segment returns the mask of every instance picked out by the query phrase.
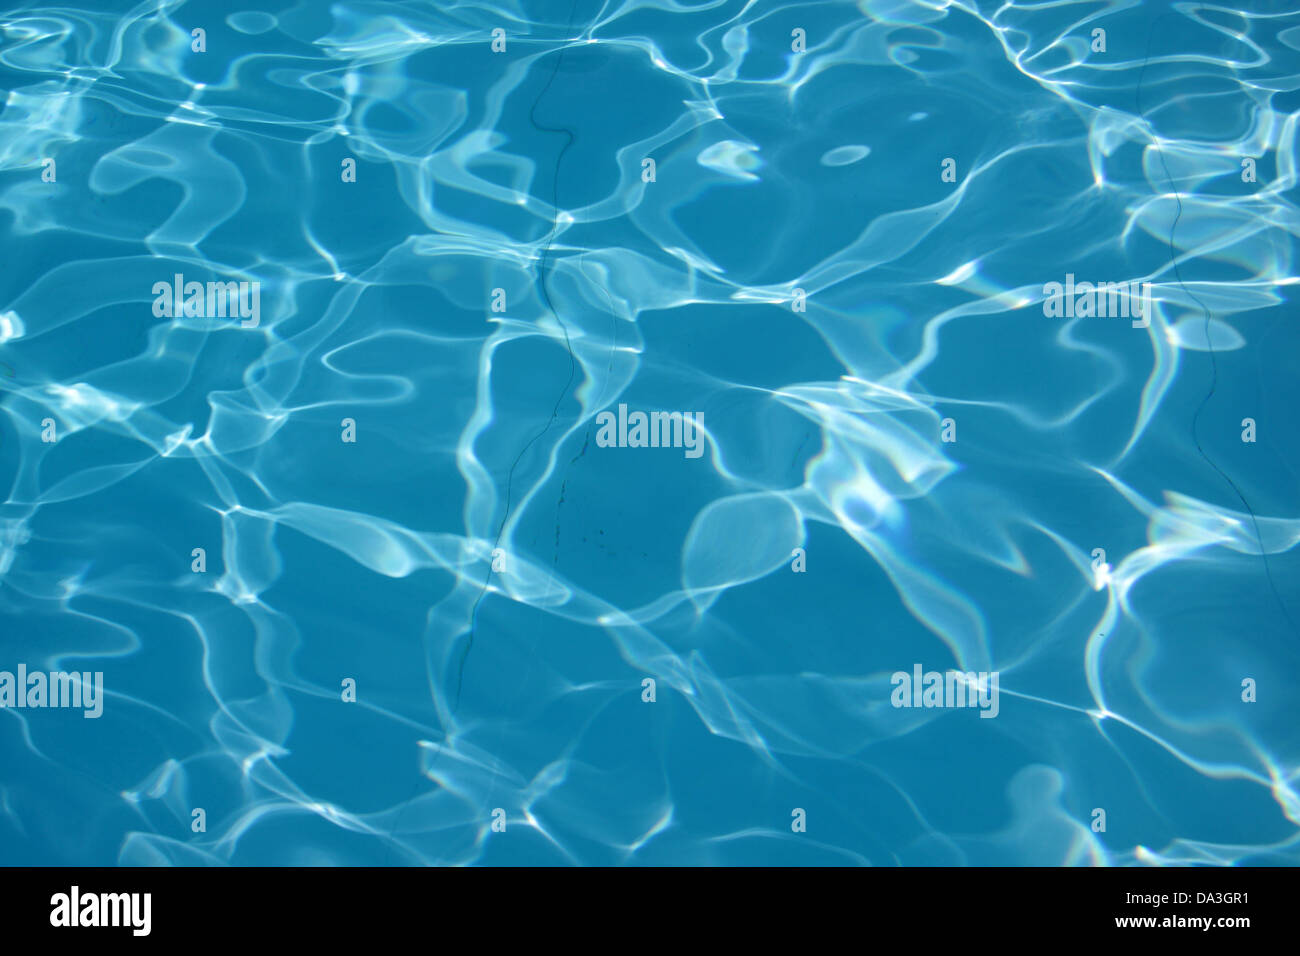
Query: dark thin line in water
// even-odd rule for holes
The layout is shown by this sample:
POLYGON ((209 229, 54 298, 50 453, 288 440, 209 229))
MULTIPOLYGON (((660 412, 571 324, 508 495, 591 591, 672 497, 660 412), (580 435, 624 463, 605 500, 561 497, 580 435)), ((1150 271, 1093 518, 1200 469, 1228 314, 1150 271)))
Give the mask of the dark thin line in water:
POLYGON ((1237 485, 1207 454, 1201 444, 1197 433, 1200 417, 1217 390, 1218 375, 1217 354, 1213 346, 1211 331, 1211 313, 1207 306, 1187 288, 1180 271, 1174 237, 1183 209, 1181 195, 1171 174, 1157 135, 1142 109, 1142 92, 1143 80, 1149 63, 1156 26, 1164 19, 1175 17, 1170 13, 1165 13, 1153 21, 1147 44, 1145 58, 1140 72, 1135 95, 1138 115, 1146 126, 1175 199, 1177 208, 1171 227, 1168 242, 1174 274, 1181 288, 1201 310, 1205 319, 1206 344, 1210 357, 1212 373, 1209 390, 1198 406, 1191 424, 1192 437, 1197 451, 1232 490, 1250 515, 1268 583, 1280 610, 1293 631, 1297 630, 1296 624, 1277 588, 1259 528, 1257 515, 1237 485))
MULTIPOLYGON (((556 159, 553 176, 552 205, 556 214, 539 266, 539 288, 547 307, 562 329, 569 360, 569 373, 564 387, 556 400, 546 425, 524 445, 512 464, 508 474, 505 507, 494 543, 494 550, 499 546, 512 506, 513 479, 517 466, 529 449, 548 432, 557 419, 560 406, 569 394, 576 374, 576 362, 567 328, 552 302, 546 285, 547 265, 559 224, 558 185, 560 165, 565 154, 576 138, 568 128, 552 128, 541 126, 536 119, 536 109, 552 84, 563 62, 568 45, 561 48, 551 75, 530 110, 530 120, 535 128, 547 132, 564 133, 567 138, 556 159)), ((490 563, 480 592, 471 610, 470 636, 461 654, 458 671, 457 688, 453 711, 458 709, 463 683, 464 670, 474 639, 478 609, 488 591, 492 570, 490 563)), ((565 32, 571 31, 578 0, 574 0, 565 32)))
MULTIPOLYGON (((544 127, 536 122, 536 109, 550 88, 563 62, 567 48, 567 44, 561 47, 553 71, 530 109, 529 118, 535 129, 547 132, 564 133, 568 140, 557 155, 552 184, 552 205, 556 215, 544 249, 539 267, 539 287, 547 307, 562 329, 569 358, 569 375, 563 390, 558 397, 546 425, 524 445, 512 464, 508 474, 505 510, 495 538, 494 550, 499 544, 510 514, 514 473, 519 463, 530 448, 548 432, 558 417, 559 408, 572 387, 576 371, 576 362, 567 328, 551 300, 546 285, 546 267, 559 225, 558 186, 560 162, 576 137, 570 129, 544 127)), ((453 714, 459 709, 465 666, 473 643, 478 609, 488 590, 492 572, 490 561, 480 592, 471 610, 470 634, 459 660, 456 695, 451 709, 453 714)), ((390 859, 402 813, 415 797, 420 785, 418 779, 414 790, 399 811, 388 841, 388 858, 390 859)), ((579 0, 573 0, 565 34, 571 31, 579 0)), ((441 742, 429 767, 441 756, 443 749, 441 742)))
MULTIPOLYGON (((553 575, 558 565, 561 527, 560 520, 560 512, 566 500, 567 482, 569 475, 575 463, 584 457, 590 445, 594 419, 589 424, 581 450, 569 462, 561 486, 559 498, 556 503, 554 533, 554 544, 552 570, 553 575)), ((602 293, 610 304, 611 328, 611 350, 606 372, 607 378, 612 377, 612 368, 618 345, 617 332, 618 319, 614 312, 612 301, 607 290, 601 284, 593 283, 602 293)), ((584 256, 579 260, 578 269, 590 282, 590 278, 583 267, 584 256)))

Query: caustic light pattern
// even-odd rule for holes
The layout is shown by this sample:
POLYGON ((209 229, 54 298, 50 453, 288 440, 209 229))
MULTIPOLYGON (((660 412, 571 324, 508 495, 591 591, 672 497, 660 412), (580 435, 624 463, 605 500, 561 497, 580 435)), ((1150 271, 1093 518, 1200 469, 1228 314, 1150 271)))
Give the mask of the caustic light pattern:
POLYGON ((0 864, 1252 865, 1300 864, 1300 507, 1300 339, 1295 328, 1300 15, 1293 3, 1105 2, 670 0, 223 2, 73 2, 0 11, 0 489, 0 864))

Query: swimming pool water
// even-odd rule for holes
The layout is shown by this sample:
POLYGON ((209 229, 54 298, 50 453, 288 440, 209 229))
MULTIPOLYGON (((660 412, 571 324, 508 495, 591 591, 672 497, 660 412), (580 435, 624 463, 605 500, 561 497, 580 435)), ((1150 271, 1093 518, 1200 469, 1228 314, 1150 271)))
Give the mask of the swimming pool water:
POLYGON ((1300 637, 1296 148, 1300 109, 1300 14, 1291 3, 1104 2, 616 0, 444 3, 13 3, 0 16, 0 221, 7 261, 0 271, 0 670, 16 676, 0 721, 0 861, 6 864, 1293 865, 1300 861, 1300 637), (23 672, 101 674, 101 709, 34 707, 23 672))

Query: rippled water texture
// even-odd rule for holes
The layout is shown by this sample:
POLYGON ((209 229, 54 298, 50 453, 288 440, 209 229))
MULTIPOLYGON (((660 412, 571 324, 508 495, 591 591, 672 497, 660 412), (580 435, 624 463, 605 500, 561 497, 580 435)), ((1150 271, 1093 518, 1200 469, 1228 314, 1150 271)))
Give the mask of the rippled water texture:
POLYGON ((1300 15, 1292 2, 1250 2, 1250 13, 1199 3, 886 0, 815 3, 630 0, 476 3, 112 3, 3 12, 0 213, 5 255, 0 277, 0 670, 102 672, 102 714, 8 706, 0 714, 0 862, 95 864, 1294 864, 1300 861, 1300 637, 1296 150, 1300 105, 1300 15), (997 708, 895 707, 895 673, 996 673, 997 708), (600 430, 619 410, 699 413, 699 447, 627 447, 600 430), (1066 280, 1150 285, 1146 320, 1059 312, 1066 280), (249 284, 221 315, 201 296, 174 315, 176 275, 184 282, 249 284))

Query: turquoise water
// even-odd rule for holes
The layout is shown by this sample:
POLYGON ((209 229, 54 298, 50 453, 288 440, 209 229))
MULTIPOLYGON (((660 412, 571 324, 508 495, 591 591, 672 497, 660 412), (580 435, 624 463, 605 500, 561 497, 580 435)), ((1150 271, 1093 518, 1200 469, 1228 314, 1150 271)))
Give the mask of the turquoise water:
POLYGON ((11 864, 1294 864, 1300 861, 1300 642, 1296 147, 1300 110, 1300 11, 1281 1, 1238 11, 1192 3, 680 2, 661 0, 441 4, 337 1, 244 8, 223 2, 15 6, 0 14, 0 221, 6 256, 0 275, 0 670, 102 673, 102 712, 8 706, 0 712, 0 862, 11 864), (896 675, 954 670, 997 676, 997 707, 896 707, 896 675), (1060 312, 1067 281, 1133 284, 1145 319, 1060 312), (656 447, 636 447, 634 412, 699 413, 656 447), (247 283, 235 299, 188 294, 186 283, 247 283))

